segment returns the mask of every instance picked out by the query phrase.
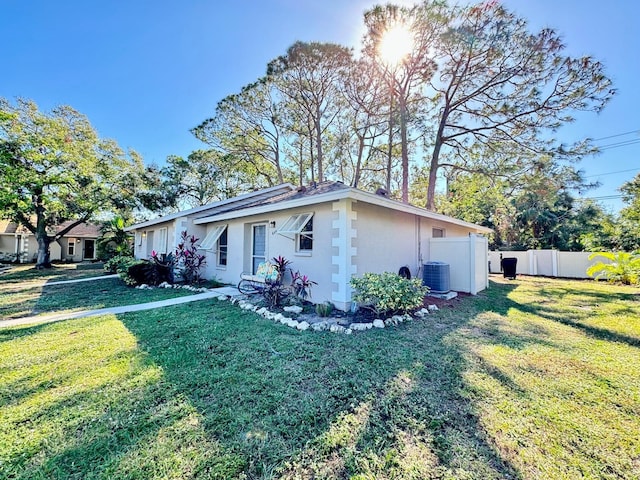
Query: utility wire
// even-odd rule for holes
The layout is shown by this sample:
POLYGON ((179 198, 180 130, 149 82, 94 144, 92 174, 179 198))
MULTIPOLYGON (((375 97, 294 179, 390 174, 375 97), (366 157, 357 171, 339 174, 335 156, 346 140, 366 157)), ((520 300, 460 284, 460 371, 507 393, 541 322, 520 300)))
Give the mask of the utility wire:
POLYGON ((616 148, 622 146, 632 145, 635 144, 640 143, 640 139, 636 139, 638 140, 632 140, 624 141, 606 145, 599 147, 597 147, 600 151, 607 150, 612 148, 616 148))
POLYGON ((635 169, 620 170, 622 171, 607 172, 598 174, 594 174, 586 176, 583 178, 588 178, 597 177, 615 174, 621 173, 625 173, 640 170, 640 168, 633 168, 635 169))
POLYGON ((612 135, 595 139, 591 140, 594 141, 594 142, 622 136, 629 135, 635 133, 640 133, 640 128, 639 130, 635 130, 623 133, 612 135))

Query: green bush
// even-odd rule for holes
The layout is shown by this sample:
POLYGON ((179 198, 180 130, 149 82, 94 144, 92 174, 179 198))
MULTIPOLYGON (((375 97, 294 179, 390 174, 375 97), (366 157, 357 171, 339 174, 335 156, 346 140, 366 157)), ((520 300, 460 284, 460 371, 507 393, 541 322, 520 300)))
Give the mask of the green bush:
POLYGON ((105 262, 103 268, 106 273, 119 274, 125 274, 130 266, 140 262, 140 261, 129 255, 117 255, 105 262))
POLYGON ((587 275, 594 277, 597 280, 603 278, 610 282, 615 283, 617 282, 629 285, 635 285, 640 283, 640 256, 625 252, 601 252, 599 253, 594 253, 589 256, 589 260, 599 257, 607 259, 612 263, 606 263, 599 261, 590 266, 586 271, 587 275))
POLYGON ((422 285, 421 279, 407 279, 393 273, 386 272, 381 274, 366 273, 360 278, 352 278, 350 283, 355 292, 352 297, 361 307, 372 309, 377 315, 403 313, 416 309, 422 305, 429 288, 422 285))
POLYGON ((318 304, 315 307, 316 314, 321 317, 326 317, 330 316, 333 311, 335 307, 333 303, 326 301, 326 302, 318 304))

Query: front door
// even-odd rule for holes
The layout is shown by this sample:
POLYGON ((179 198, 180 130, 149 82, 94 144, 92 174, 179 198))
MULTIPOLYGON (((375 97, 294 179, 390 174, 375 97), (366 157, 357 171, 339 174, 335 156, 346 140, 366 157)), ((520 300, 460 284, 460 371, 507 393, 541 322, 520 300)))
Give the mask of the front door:
POLYGON ((255 274, 259 264, 266 261, 266 224, 253 225, 252 240, 252 273, 255 274))
POLYGON ((84 259, 94 259, 95 247, 95 241, 92 239, 85 239, 84 242, 84 259))

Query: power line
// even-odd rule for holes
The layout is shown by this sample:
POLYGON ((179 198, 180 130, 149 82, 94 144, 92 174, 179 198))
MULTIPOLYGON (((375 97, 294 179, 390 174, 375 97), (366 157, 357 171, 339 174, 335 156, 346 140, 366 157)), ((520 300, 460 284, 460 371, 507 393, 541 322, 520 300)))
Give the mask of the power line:
POLYGON ((635 130, 623 133, 612 135, 591 140, 595 142, 597 141, 609 139, 627 135, 634 133, 640 133, 640 128, 639 130, 635 130))
POLYGON ((598 174, 594 174, 583 177, 585 178, 599 177, 602 176, 611 175, 621 173, 625 173, 640 170, 640 168, 633 168, 635 169, 620 170, 622 171, 607 172, 598 174))
POLYGON ((640 143, 640 139, 636 139, 632 140, 629 140, 615 143, 602 146, 597 148, 601 151, 619 147, 624 146, 640 143))
POLYGON ((592 200, 608 200, 622 198, 622 195, 608 195, 608 196, 588 197, 583 197, 581 198, 592 200))

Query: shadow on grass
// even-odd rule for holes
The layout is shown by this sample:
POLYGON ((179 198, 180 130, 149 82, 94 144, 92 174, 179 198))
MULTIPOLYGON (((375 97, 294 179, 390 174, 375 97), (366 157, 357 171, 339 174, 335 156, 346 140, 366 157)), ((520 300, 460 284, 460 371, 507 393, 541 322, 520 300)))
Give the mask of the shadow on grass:
POLYGON ((134 338, 113 315, 3 331, 6 340, 15 342, 15 348, 30 346, 28 363, 22 360, 20 350, 0 361, 3 370, 9 366, 14 374, 0 380, 0 403, 3 413, 0 423, 0 470, 2 478, 26 479, 41 478, 205 478, 230 478, 242 468, 242 458, 208 438, 201 425, 201 417, 189 402, 166 381, 162 371, 149 356, 139 351, 134 338))
POLYGON ((472 406, 462 393, 465 362, 456 345, 446 338, 466 321, 449 317, 447 323, 413 322, 398 328, 350 336, 325 333, 298 332, 227 305, 202 302, 187 309, 164 309, 152 315, 128 314, 120 318, 138 340, 140 345, 161 368, 177 394, 186 396, 203 417, 203 424, 209 438, 242 456, 244 472, 251 478, 283 478, 308 477, 324 472, 320 477, 349 478, 354 475, 395 476, 402 478, 421 478, 451 475, 490 478, 518 477, 513 468, 504 461, 485 437, 472 406))
MULTIPOLYGON (((537 303, 533 300, 527 303, 515 302, 508 297, 508 292, 513 291, 519 284, 504 284, 500 285, 493 283, 493 289, 497 287, 507 293, 496 297, 486 308, 507 317, 510 309, 514 309, 555 322, 578 329, 594 339, 624 343, 630 346, 640 347, 640 338, 628 335, 608 329, 587 324, 579 320, 587 317, 592 313, 588 311, 580 311, 575 308, 557 308, 558 296, 575 295, 593 302, 607 303, 622 302, 637 302, 637 293, 617 293, 597 292, 587 289, 577 291, 569 287, 565 288, 541 288, 538 293, 545 300, 537 303)), ((611 312, 611 316, 622 315, 634 315, 638 310, 627 306, 617 308, 611 312)), ((598 303, 591 304, 587 302, 588 306, 598 307, 598 303)))

